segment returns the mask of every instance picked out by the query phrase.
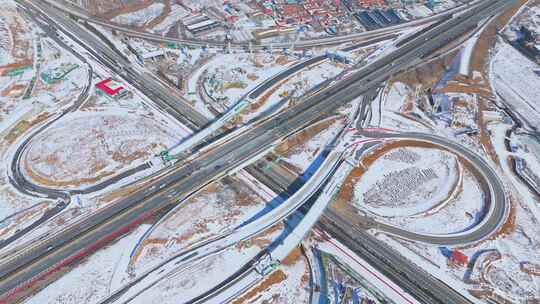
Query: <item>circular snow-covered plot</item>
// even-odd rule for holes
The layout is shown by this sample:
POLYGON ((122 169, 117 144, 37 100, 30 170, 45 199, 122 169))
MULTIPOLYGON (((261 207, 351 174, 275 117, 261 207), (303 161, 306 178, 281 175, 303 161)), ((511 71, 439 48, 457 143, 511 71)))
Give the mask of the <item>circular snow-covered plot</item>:
POLYGON ((50 186, 76 187, 96 183, 106 177, 120 173, 129 166, 174 143, 174 128, 168 129, 151 117, 132 114, 123 115, 109 114, 82 114, 71 118, 65 117, 32 140, 27 149, 21 166, 27 176, 37 183, 50 186))
POLYGON ((452 153, 435 148, 417 147, 397 147, 384 152, 369 166, 356 185, 354 191, 354 202, 358 208, 382 217, 409 216, 419 214, 433 209, 447 201, 456 188, 460 178, 460 168, 458 158, 452 153))

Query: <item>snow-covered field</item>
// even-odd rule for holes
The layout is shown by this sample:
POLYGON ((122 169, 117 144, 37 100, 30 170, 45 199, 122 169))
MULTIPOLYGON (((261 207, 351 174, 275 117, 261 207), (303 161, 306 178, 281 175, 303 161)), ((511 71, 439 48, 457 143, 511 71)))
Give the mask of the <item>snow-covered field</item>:
POLYGON ((262 282, 238 297, 233 303, 238 304, 247 302, 263 304, 273 302, 286 304, 305 303, 309 302, 310 290, 309 282, 310 276, 310 269, 308 263, 307 257, 303 255, 299 248, 296 248, 282 263, 278 269, 267 277, 262 282))
POLYGON ((112 21, 120 24, 124 24, 132 26, 140 27, 144 26, 150 22, 157 17, 161 15, 165 6, 163 3, 154 3, 149 6, 141 10, 130 13, 123 14, 119 15, 112 19, 112 21))
POLYGON ((11 186, 7 177, 12 154, 10 152, 18 145, 20 140, 34 127, 44 122, 62 107, 73 104, 87 81, 87 74, 85 66, 76 58, 47 37, 37 37, 38 33, 33 31, 32 26, 22 19, 20 14, 16 14, 13 2, 7 1, 1 20, 9 29, 11 45, 10 56, 5 58, 10 65, 0 67, 4 74, 0 78, 0 110, 0 155, 2 159, 3 169, 0 174, 0 221, 7 217, 20 211, 26 211, 7 221, 2 222, 2 228, 1 234, 15 228, 14 221, 27 225, 37 218, 47 209, 52 206, 49 201, 42 198, 38 198, 22 195, 11 186), (46 84, 41 76, 63 65, 72 65, 77 67, 56 83, 46 84), (16 68, 22 68, 20 73, 16 68))
POLYGON ((504 103, 525 121, 530 126, 537 129, 540 129, 540 77, 533 72, 539 69, 538 65, 525 57, 518 51, 510 45, 505 43, 499 43, 497 49, 496 54, 492 60, 491 64, 492 70, 491 80, 495 89, 502 99, 504 103))
POLYGON ((180 5, 174 3, 171 7, 171 12, 166 16, 164 20, 151 29, 155 33, 163 34, 167 33, 170 29, 172 27, 185 17, 189 16, 190 13, 180 5))
POLYGON ((280 156, 280 160, 290 164, 297 168, 300 173, 307 169, 321 151, 333 140, 344 125, 345 119, 341 117, 339 118, 333 117, 313 125, 289 138, 283 143, 279 145, 276 149, 277 154, 280 156))
POLYGON ((28 304, 39 303, 73 304, 84 303, 99 303, 100 300, 110 294, 111 291, 121 286, 122 280, 127 278, 127 264, 129 260, 129 252, 124 248, 129 248, 144 232, 147 226, 143 225, 137 229, 110 245, 98 251, 69 271, 58 280, 49 285, 24 302, 28 304))
POLYGON ((385 152, 374 164, 370 166, 360 179, 355 190, 355 202, 356 206, 372 213, 386 217, 401 216, 405 217, 425 212, 446 201, 458 185, 460 178, 460 168, 456 156, 442 150, 413 147, 402 147, 385 152))
POLYGON ((401 112, 407 100, 411 97, 414 92, 412 90, 409 86, 401 82, 397 82, 392 84, 388 90, 388 91, 384 96, 384 109, 388 111, 401 112))
MULTIPOLYGON (((184 302, 235 276, 235 272, 272 244, 290 229, 292 221, 280 223, 248 239, 194 262, 179 266, 182 258, 195 258, 189 254, 177 256, 267 212, 283 200, 243 170, 209 184, 189 199, 169 197, 183 201, 162 217, 157 215, 132 231, 76 264, 64 269, 62 275, 23 303, 98 303, 119 288, 141 277, 152 268, 176 256, 175 260, 143 279, 145 284, 155 278, 161 279, 138 293, 139 285, 123 294, 120 303, 133 295, 132 303, 175 303, 184 302)), ((127 98, 116 100, 102 96, 92 88, 90 96, 77 111, 67 114, 33 139, 23 155, 23 173, 34 183, 64 189, 87 187, 153 159, 154 170, 161 166, 154 155, 190 136, 191 132, 156 108, 150 100, 126 83, 127 98)), ((468 162, 442 148, 425 142, 399 145, 413 140, 386 140, 383 144, 396 145, 383 153, 366 155, 354 170, 354 183, 334 185, 350 195, 351 217, 357 212, 378 221, 419 233, 443 234, 463 231, 475 225, 484 213, 483 187, 471 172, 468 162)), ((89 79, 86 65, 37 31, 15 12, 15 5, 9 0, 6 8, 17 17, 0 18, 0 155, 4 165, 0 171, 0 239, 25 226, 13 222, 32 223, 54 204, 43 199, 23 196, 10 186, 7 174, 13 151, 34 128, 76 100, 89 79), (62 79, 48 84, 44 78, 71 64, 77 66, 62 79), (29 67, 17 75, 8 77, 9 64, 29 67), (30 207, 10 220, 1 219, 30 207)), ((470 259, 470 263, 459 264, 444 256, 439 246, 410 242, 381 233, 375 228, 368 231, 461 292, 481 296, 493 295, 510 303, 523 303, 540 298, 540 207, 538 198, 513 173, 508 159, 518 156, 532 160, 532 170, 540 170, 539 147, 514 136, 520 151, 507 152, 503 141, 511 125, 495 120, 487 129, 501 163, 489 160, 504 182, 509 205, 509 219, 496 234, 480 242, 456 247, 470 259)), ((255 285, 239 294, 233 303, 306 303, 324 287, 328 290, 328 302, 339 303, 341 297, 377 298, 377 303, 418 303, 415 299, 345 247, 316 229, 285 259, 255 285), (319 282, 320 266, 326 267, 328 281, 319 282), (316 252, 325 256, 316 262, 316 252)), ((132 63, 138 69, 172 75, 178 80, 179 92, 209 119, 225 112, 256 86, 298 61, 292 55, 265 52, 222 54, 216 51, 173 44, 163 45, 134 40, 131 46, 166 51, 159 57, 132 63)), ((447 112, 449 123, 442 125, 429 109, 420 109, 428 91, 413 76, 391 83, 370 108, 368 125, 400 131, 433 132, 463 143, 485 157, 486 144, 479 142, 477 134, 456 137, 456 124, 477 127, 480 93, 436 92, 451 99, 462 111, 447 112)), ((491 80, 500 97, 534 127, 540 126, 540 78, 533 73, 539 67, 524 58, 509 45, 499 43, 492 61, 491 80)), ((279 143, 267 157, 294 177, 316 164, 321 151, 345 125, 345 115, 355 112, 355 102, 327 118, 316 122, 279 143)), ((221 21, 227 3, 218 0, 128 3, 127 13, 109 12, 113 21, 162 34, 170 33, 187 16, 201 12, 221 21), (206 5, 213 5, 216 10, 207 12, 206 5)), ((326 61, 299 72, 282 83, 277 84, 255 100, 230 123, 245 123, 271 110, 282 109, 299 101, 310 88, 345 71, 351 73, 350 65, 326 61)), ((126 183, 126 179, 111 188, 87 195, 73 195, 70 205, 60 214, 32 232, 24 241, 61 230, 66 225, 125 195, 135 187, 119 188, 126 183)), ((251 39, 251 30, 268 24, 251 20, 239 13, 238 22, 230 29, 221 29, 200 36, 207 38, 231 34, 234 40, 251 39)), ((475 37, 468 42, 461 54, 461 73, 470 76, 469 66, 477 42, 475 37)), ((90 85, 107 77, 119 78, 87 56, 95 70, 90 85)), ((422 4, 410 8, 409 13, 416 18, 431 15, 435 12, 422 4)), ((436 6, 436 12, 457 5, 458 1, 448 0, 436 6)), ((320 34, 294 33, 274 40, 285 40, 320 34)), ((106 34, 114 43, 120 45, 120 36, 106 34)), ((353 167, 353 157, 345 157, 343 162, 353 167)), ((130 182, 149 172, 145 171, 130 177, 130 182)), ((245 12, 256 9, 243 2, 245 12)), ((498 96, 486 94, 485 101, 498 96)), ((77 52, 85 56, 82 48, 75 47, 77 52)), ((348 169, 335 174, 349 175, 348 169)))
POLYGON ((506 27, 504 33, 507 36, 512 40, 517 38, 519 27, 524 26, 531 31, 537 35, 540 34, 540 8, 538 5, 538 1, 532 0, 526 5, 522 7, 520 11, 513 19, 510 26, 506 27))
POLYGON ((12 48, 12 44, 11 35, 9 27, 4 18, 0 18, 0 65, 2 65, 7 64, 10 60, 10 56, 11 58, 10 52, 12 48))
MULTIPOLYGON (((230 280, 238 269, 247 263, 281 234, 284 228, 283 224, 280 223, 273 226, 263 233, 256 235, 251 239, 199 260, 184 267, 177 269, 167 269, 163 280, 161 280, 155 285, 138 295, 136 299, 137 303, 175 303, 182 302, 197 296, 226 280, 230 280)), ((124 298, 133 292, 130 291, 124 298)))
POLYGON ((264 208, 267 202, 235 176, 231 176, 220 181, 212 183, 200 192, 174 209, 150 230, 148 230, 145 236, 131 251, 131 262, 133 273, 139 273, 152 266, 167 259, 197 243, 203 242, 224 233, 230 229, 237 226, 253 217, 264 208))
POLYGON ((438 209, 424 216, 406 217, 400 215, 390 218, 384 220, 392 225, 397 226, 410 231, 429 234, 442 234, 455 233, 472 228, 480 220, 483 213, 484 202, 482 190, 473 176, 469 173, 465 172, 463 176, 462 184, 455 194, 442 206, 438 209))
POLYGON ((345 69, 344 65, 337 64, 326 61, 319 64, 306 68, 290 77, 285 82, 279 83, 258 98, 260 99, 253 102, 252 106, 242 113, 242 118, 245 123, 269 111, 276 111, 281 110, 289 106, 297 100, 300 100, 305 97, 309 90, 329 79, 333 78, 345 69), (286 97, 291 97, 282 104, 286 97))
POLYGON ((111 175, 121 171, 127 167, 144 161, 180 140, 176 131, 168 126, 159 124, 156 120, 151 117, 131 114, 123 115, 112 112, 88 113, 82 112, 65 116, 60 121, 49 128, 32 141, 24 158, 24 166, 28 174, 35 182, 52 185, 61 185, 65 187, 73 187, 91 184, 111 175))

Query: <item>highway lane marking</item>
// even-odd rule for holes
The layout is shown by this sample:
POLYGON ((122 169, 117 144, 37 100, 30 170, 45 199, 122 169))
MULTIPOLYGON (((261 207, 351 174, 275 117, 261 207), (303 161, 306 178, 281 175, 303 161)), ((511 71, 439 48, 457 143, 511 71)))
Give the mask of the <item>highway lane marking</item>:
POLYGON ((324 239, 327 239, 327 242, 331 243, 334 247, 343 253, 347 256, 354 261, 365 270, 378 279, 391 289, 397 294, 398 294, 406 301, 411 304, 416 303, 414 302, 413 302, 407 297, 393 286, 386 280, 368 268, 360 261, 356 258, 340 248, 340 246, 333 241, 333 238, 328 239, 328 236, 321 233, 318 229, 314 229, 313 231, 319 236, 324 239))

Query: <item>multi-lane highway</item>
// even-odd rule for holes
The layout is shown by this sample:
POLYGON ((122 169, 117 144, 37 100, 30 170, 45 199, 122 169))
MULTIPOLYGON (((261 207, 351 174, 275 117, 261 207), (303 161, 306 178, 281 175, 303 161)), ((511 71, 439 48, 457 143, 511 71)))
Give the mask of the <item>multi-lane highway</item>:
POLYGON ((88 244, 95 244, 107 239, 119 231, 123 231, 141 219, 169 205, 171 200, 175 198, 184 199, 202 187, 272 148, 272 144, 291 133, 309 124, 318 118, 333 111, 373 87, 394 73, 412 66, 423 58, 449 41, 458 37, 481 19, 497 12, 511 1, 485 1, 480 4, 421 35, 378 60, 366 66, 350 77, 312 96, 295 106, 257 125, 220 146, 197 157, 189 164, 175 168, 162 177, 114 204, 99 211, 95 214, 56 235, 30 247, 15 255, 5 258, 0 268, 0 293, 6 296, 17 290, 24 288, 24 284, 37 279, 44 273, 61 265, 71 262, 74 258, 88 250, 88 244))
MULTIPOLYGON (((246 94, 222 116, 208 124, 202 129, 177 145, 168 150, 176 156, 190 154, 189 149, 201 145, 201 143, 223 130, 223 126, 248 107, 251 103, 259 98, 272 87, 295 74, 311 66, 319 64, 323 61, 328 59, 326 54, 310 58, 292 66, 284 71, 280 72, 264 81, 246 94)), ((375 44, 383 41, 397 38, 398 33, 391 33, 355 42, 354 45, 344 48, 343 51, 352 51, 359 48, 375 44)), ((310 90, 314 92, 317 90, 310 90)))
POLYGON ((404 257, 394 250, 365 231, 357 227, 330 209, 326 211, 319 224, 320 228, 345 245, 349 248, 356 254, 412 295, 422 303, 459 304, 472 303, 471 301, 412 262, 404 257))
MULTIPOLYGON (((365 246, 358 246, 358 244, 348 244, 353 248, 371 248, 370 251, 362 251, 362 256, 366 258, 366 252, 370 253, 368 260, 373 263, 390 276, 400 282, 402 281, 406 288, 420 300, 427 303, 470 303, 470 301, 440 281, 413 265, 398 254, 385 247, 381 252, 377 249, 383 246, 366 233, 362 232, 357 236, 343 235, 341 239, 346 236, 353 240, 360 239, 364 242, 365 246), (393 263, 398 266, 392 267, 393 263)), ((408 232, 394 227, 394 233, 412 239, 417 239, 428 242, 450 244, 460 244, 480 240, 487 236, 484 232, 492 233, 504 219, 505 201, 503 187, 491 168, 478 156, 464 147, 439 137, 422 134, 409 133, 409 134, 394 135, 394 137, 413 138, 417 140, 427 140, 428 137, 431 142, 447 145, 451 151, 471 161, 477 168, 479 175, 485 177, 490 185, 490 192, 496 199, 497 204, 491 205, 489 214, 486 218, 486 223, 497 223, 493 226, 480 224, 477 228, 459 235, 443 236, 408 235, 408 232)), ((257 261, 252 261, 238 271, 230 281, 225 284, 221 284, 208 294, 197 298, 196 302, 208 299, 208 297, 218 292, 222 293, 228 290, 226 286, 233 286, 239 284, 244 287, 238 290, 245 290, 246 286, 251 286, 257 282, 257 276, 253 275, 253 264, 257 261)), ((292 181, 279 184, 281 179, 266 178, 267 181, 274 181, 266 185, 274 189, 278 189, 278 193, 287 189, 292 181), (279 187, 273 187, 273 183, 277 183, 279 187)), ((338 221, 336 217, 332 217, 332 222, 340 227, 351 227, 349 222, 344 225, 342 221, 338 221)), ((269 174, 268 169, 261 175, 269 174)), ((376 135, 371 132, 371 136, 376 135)))
MULTIPOLYGON (((34 138, 59 120, 67 114, 80 108, 88 98, 91 87, 92 81, 93 68, 84 57, 74 51, 56 36, 50 35, 55 42, 64 49, 70 51, 76 58, 82 62, 87 70, 87 80, 80 94, 72 105, 64 109, 58 114, 25 137, 23 141, 19 143, 13 154, 8 175, 11 184, 21 193, 26 195, 56 200, 56 206, 48 210, 40 218, 30 225, 20 230, 13 235, 5 239, 0 240, 0 249, 12 243, 20 237, 46 221, 63 210, 70 200, 69 191, 58 189, 52 189, 34 184, 28 180, 21 171, 21 161, 25 151, 27 150, 28 145, 34 138)), ((46 32, 50 27, 43 27, 46 32)), ((35 18, 33 22, 39 22, 35 18)))
MULTIPOLYGON (((321 220, 318 224, 319 228, 328 233, 333 237, 341 242, 379 271, 396 283, 422 303, 472 303, 461 294, 420 268, 397 252, 386 245, 353 223, 341 216, 330 207, 326 209, 322 215, 321 220)), ((294 180, 285 178, 266 184, 273 192, 291 195, 285 191, 294 180)), ((397 234, 398 234, 408 231, 398 229, 397 234)), ((341 167, 337 170, 344 170, 341 167)))
POLYGON ((223 42, 211 40, 191 39, 179 39, 164 37, 158 34, 138 31, 132 29, 127 26, 120 25, 110 21, 101 19, 95 16, 91 16, 87 11, 76 5, 68 1, 60 0, 45 0, 48 4, 73 16, 79 19, 88 21, 116 31, 121 32, 127 36, 136 37, 151 41, 170 43, 175 43, 193 46, 215 47, 222 48, 226 47, 247 50, 259 50, 265 48, 274 48, 279 49, 295 47, 296 48, 307 48, 341 44, 359 39, 372 38, 382 34, 390 34, 405 29, 429 23, 438 21, 463 10, 467 9, 472 2, 480 2, 480 0, 472 1, 467 1, 449 10, 424 18, 403 23, 381 29, 332 37, 281 43, 238 42, 223 42))
MULTIPOLYGON (((242 241, 249 239, 278 223, 283 221, 303 205, 322 188, 323 185, 328 181, 339 166, 343 155, 342 151, 333 150, 325 152, 325 159, 323 163, 320 167, 307 182, 286 201, 276 208, 254 220, 238 227, 232 228, 227 232, 214 238, 194 248, 190 248, 177 254, 173 257, 155 267, 129 284, 116 291, 106 300, 102 303, 111 303, 115 301, 125 301, 126 299, 133 298, 154 285, 162 278, 169 276, 172 273, 177 273, 189 265, 199 260, 220 252, 237 244, 242 241)), ((337 134, 337 138, 341 137, 337 134)))
MULTIPOLYGON (((88 96, 88 90, 91 85, 92 71, 90 67, 88 84, 74 105, 27 138, 19 145, 13 159, 12 157, 10 180, 13 185, 22 193, 52 198, 61 199, 57 206, 48 211, 44 216, 34 223, 23 229, 11 237, 0 242, 0 248, 4 247, 11 243, 61 211, 66 207, 71 195, 92 193, 103 189, 127 177, 149 168, 149 164, 145 163, 116 175, 90 187, 79 189, 57 189, 36 184, 28 180, 21 171, 21 160, 28 145, 35 136, 63 117, 66 113, 76 110, 88 96)), ((312 65, 317 64, 326 59, 327 55, 320 55, 296 64, 266 80, 247 94, 232 108, 224 115, 208 124, 207 120, 199 119, 195 127, 200 128, 206 126, 174 148, 172 152, 185 155, 184 151, 196 145, 200 145, 203 141, 221 129, 226 122, 245 108, 250 103, 245 100, 255 100, 267 90, 279 82, 312 65)), ((56 29, 43 22, 41 18, 34 18, 35 22, 53 39, 73 53, 85 63, 86 59, 73 50, 61 39, 57 35, 56 29)), ((345 51, 349 51, 397 37, 397 33, 385 33, 355 44, 344 49, 345 51)), ((108 57, 114 56, 111 49, 108 57)), ((249 167, 248 172, 254 172, 249 167)), ((116 59, 121 60, 121 55, 116 59)), ((33 18, 33 13, 29 12, 33 18)))
POLYGON ((101 40, 96 36, 83 29, 80 24, 76 22, 41 0, 15 0, 19 3, 44 20, 58 28, 70 39, 76 43, 85 47, 86 51, 96 60, 114 72, 128 83, 145 94, 162 109, 191 129, 199 128, 208 124, 209 119, 196 110, 192 104, 165 83, 144 70, 140 69, 138 65, 133 65, 120 51, 116 50, 114 45, 109 45, 101 40))

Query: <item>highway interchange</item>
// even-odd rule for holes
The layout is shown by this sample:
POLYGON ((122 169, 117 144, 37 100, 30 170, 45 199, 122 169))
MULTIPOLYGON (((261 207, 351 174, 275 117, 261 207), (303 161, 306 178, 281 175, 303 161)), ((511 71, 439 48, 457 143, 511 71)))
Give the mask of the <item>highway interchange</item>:
MULTIPOLYGON (((5 259, 0 268, 0 294, 11 295, 17 289, 34 280, 49 269, 67 261, 72 257, 86 250, 89 244, 94 244, 156 212, 176 202, 179 197, 183 201, 206 185, 253 160, 257 159, 267 151, 271 150, 276 142, 325 115, 331 114, 340 107, 377 86, 391 75, 420 63, 422 59, 448 42, 460 36, 480 20, 497 12, 513 1, 481 1, 478 5, 419 36, 376 61, 365 66, 348 78, 334 84, 309 97, 297 105, 265 120, 253 123, 252 127, 219 146, 192 157, 189 163, 180 162, 173 168, 164 173, 158 180, 149 182, 140 190, 89 217, 84 221, 23 251, 5 259)), ((491 211, 484 222, 473 233, 460 236, 425 236, 411 234, 403 237, 442 244, 472 242, 489 236, 498 226, 504 218, 506 213, 504 190, 495 173, 480 157, 458 145, 428 135, 408 133, 391 135, 396 138, 414 138, 441 144, 476 164, 490 186, 491 211)), ((153 81, 131 82, 142 74, 105 46, 92 55, 97 58, 108 57, 104 60, 120 74, 163 107, 167 112, 193 128, 204 128, 209 122, 207 118, 201 115, 188 105, 178 107, 178 99, 166 95, 170 91, 153 81)), ((72 31, 81 31, 74 36, 83 39, 87 34, 69 19, 38 4, 39 9, 47 12, 48 16, 72 31)), ((389 137, 388 133, 376 134, 370 133, 370 137, 389 137)), ((399 236, 403 231, 391 231, 391 227, 385 228, 399 236)), ((191 256, 185 263, 199 258, 191 256)), ((31 2, 21 1, 27 6, 31 2)), ((95 47, 101 48, 98 41, 95 47)), ((145 75, 143 79, 153 78, 145 75)), ((95 38, 89 34, 89 40, 95 38)))
POLYGON ((80 7, 68 1, 63 0, 59 1, 49 0, 45 0, 48 4, 77 18, 83 20, 87 20, 113 30, 119 31, 128 36, 135 37, 157 42, 173 43, 201 47, 226 48, 232 49, 251 50, 259 50, 269 48, 283 49, 284 48, 306 48, 340 44, 361 39, 369 39, 381 35, 394 33, 400 30, 444 19, 454 13, 460 11, 472 1, 464 1, 459 5, 453 8, 426 18, 419 19, 380 29, 364 32, 356 33, 334 37, 314 39, 304 41, 302 40, 295 43, 264 43, 252 42, 248 43, 231 41, 226 43, 218 41, 206 41, 198 39, 177 39, 165 37, 160 35, 146 32, 137 31, 91 15, 80 7))

